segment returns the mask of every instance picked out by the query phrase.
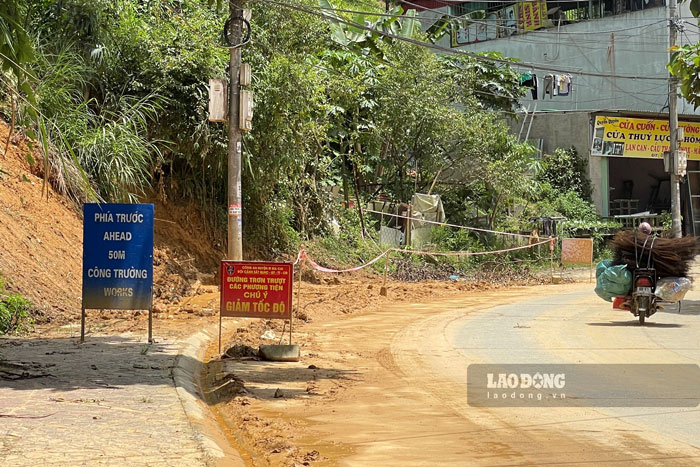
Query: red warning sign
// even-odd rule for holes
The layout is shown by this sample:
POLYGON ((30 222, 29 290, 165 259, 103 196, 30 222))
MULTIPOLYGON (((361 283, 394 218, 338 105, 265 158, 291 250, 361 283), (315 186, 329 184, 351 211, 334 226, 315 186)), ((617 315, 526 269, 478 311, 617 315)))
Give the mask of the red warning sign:
POLYGON ((221 316, 226 317, 248 317, 270 319, 290 319, 292 305, 293 267, 292 263, 237 261, 223 260, 221 264, 220 304, 221 316))

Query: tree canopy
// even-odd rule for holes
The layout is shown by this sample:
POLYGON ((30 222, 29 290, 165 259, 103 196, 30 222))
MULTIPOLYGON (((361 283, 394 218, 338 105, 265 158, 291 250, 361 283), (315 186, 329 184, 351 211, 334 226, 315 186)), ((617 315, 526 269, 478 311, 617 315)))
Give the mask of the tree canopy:
MULTIPOLYGON (((325 232, 340 204, 332 195, 334 186, 342 186, 345 196, 365 200, 383 193, 398 202, 409 200, 413 192, 435 187, 448 198, 467 200, 488 211, 492 225, 513 201, 529 195, 530 148, 511 137, 502 118, 514 110, 523 92, 516 73, 510 66, 462 56, 439 56, 422 46, 341 24, 338 19, 358 22, 402 37, 428 41, 411 12, 395 9, 391 16, 359 17, 327 9, 335 7, 325 0, 287 0, 302 11, 262 2, 249 3, 253 11, 252 40, 243 50, 243 61, 252 64, 255 105, 253 128, 244 138, 244 187, 247 248, 269 256, 301 237, 325 232), (330 11, 329 19, 303 11, 330 11)), ((57 153, 72 153, 77 166, 84 169, 99 196, 107 201, 128 201, 144 195, 195 200, 213 222, 224 225, 227 159, 225 125, 208 122, 208 78, 228 76, 228 50, 220 45, 227 11, 203 0, 9 0, 0 5, 0 50, 5 70, 11 70, 20 84, 24 68, 36 78, 28 81, 42 115, 50 120, 46 137, 57 153)), ((79 168, 54 163, 55 179, 70 191, 79 168)), ((339 2, 337 6, 351 9, 353 2, 339 2)), ((373 10, 383 12, 383 1, 373 10)))

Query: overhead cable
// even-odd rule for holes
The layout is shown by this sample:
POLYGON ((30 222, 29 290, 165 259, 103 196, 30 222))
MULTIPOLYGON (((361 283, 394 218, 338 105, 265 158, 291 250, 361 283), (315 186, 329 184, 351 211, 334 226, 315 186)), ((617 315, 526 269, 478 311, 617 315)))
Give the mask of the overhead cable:
MULTIPOLYGON (((383 31, 361 24, 346 20, 342 18, 334 17, 295 5, 274 0, 261 0, 267 3, 302 12, 347 25, 379 35, 448 54, 466 56, 478 60, 509 65, 514 65, 511 61, 468 52, 460 49, 454 50, 434 44, 406 37, 383 31)), ((547 66, 524 62, 517 62, 520 64, 537 70, 565 73, 575 73, 586 76, 594 76, 606 78, 613 77, 611 74, 582 72, 573 72, 569 69, 547 66)), ((658 81, 661 80, 666 81, 668 78, 663 78, 646 76, 614 75, 615 79, 646 80, 658 81)))

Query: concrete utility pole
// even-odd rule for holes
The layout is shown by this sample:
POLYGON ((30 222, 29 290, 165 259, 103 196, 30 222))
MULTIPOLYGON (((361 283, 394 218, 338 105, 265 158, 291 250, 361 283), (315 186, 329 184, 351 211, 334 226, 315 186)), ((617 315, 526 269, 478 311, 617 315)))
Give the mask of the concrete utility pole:
MULTIPOLYGON (((669 113, 670 143, 669 147, 671 167, 670 175, 671 181, 672 236, 679 239, 682 235, 679 176, 677 175, 679 142, 678 141, 678 120, 677 99, 678 79, 670 74, 669 77, 669 113)), ((669 0, 669 45, 671 49, 676 45, 677 39, 677 31, 676 27, 677 15, 677 4, 676 0, 669 0)), ((670 50, 670 58, 672 58, 674 51, 670 50)))
MULTIPOLYGON (((241 47, 231 47, 230 52, 230 73, 228 135, 228 179, 227 196, 228 202, 227 255, 229 260, 242 260, 242 197, 241 174, 242 133, 240 127, 240 83, 241 47)), ((230 23, 228 32, 230 45, 238 45, 242 43, 243 23, 243 0, 229 0, 230 23)))

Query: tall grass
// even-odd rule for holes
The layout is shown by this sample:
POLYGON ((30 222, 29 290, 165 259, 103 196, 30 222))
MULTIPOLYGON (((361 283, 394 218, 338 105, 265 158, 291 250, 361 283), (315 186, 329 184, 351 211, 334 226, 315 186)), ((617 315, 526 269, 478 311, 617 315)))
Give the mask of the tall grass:
POLYGON ((160 107, 157 103, 158 96, 150 95, 144 98, 136 98, 132 96, 113 96, 113 101, 103 106, 99 114, 88 110, 88 125, 74 139, 81 163, 86 171, 93 177, 100 193, 106 200, 125 202, 134 202, 150 185, 150 169, 156 159, 162 158, 161 153, 156 143, 148 139, 147 134, 148 120, 156 118, 160 107))
POLYGON ((92 69, 82 56, 67 46, 54 53, 46 52, 45 48, 37 47, 37 59, 35 63, 37 105, 43 117, 48 120, 46 131, 51 173, 49 177, 55 187, 79 201, 88 201, 93 188, 98 199, 119 202, 134 202, 150 187, 151 169, 154 163, 162 157, 157 143, 148 137, 148 123, 157 119, 161 99, 156 93, 141 97, 108 94, 104 95, 97 90, 90 88, 92 69), (93 187, 86 186, 81 177, 81 170, 85 171, 93 187))

